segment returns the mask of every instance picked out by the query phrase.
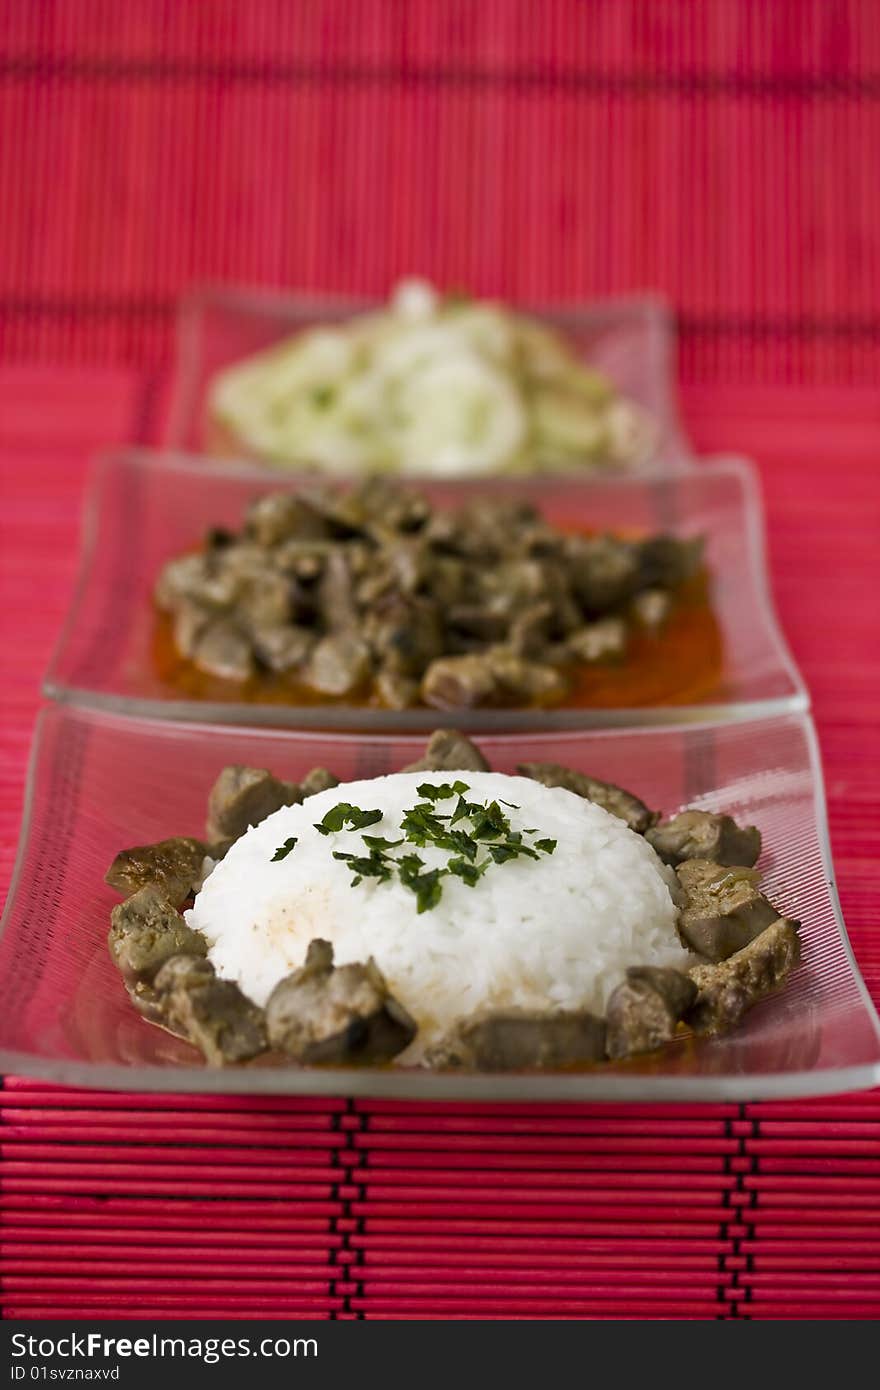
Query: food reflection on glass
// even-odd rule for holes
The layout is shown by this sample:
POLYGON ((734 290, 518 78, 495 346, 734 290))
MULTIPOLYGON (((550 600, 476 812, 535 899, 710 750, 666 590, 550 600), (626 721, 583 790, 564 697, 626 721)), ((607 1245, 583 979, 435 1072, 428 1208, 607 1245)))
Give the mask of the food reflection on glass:
POLYGON ((683 810, 664 820, 633 793, 557 764, 524 763, 514 776, 493 772, 478 748, 453 730, 433 734, 422 759, 396 774, 343 784, 321 767, 295 785, 262 769, 234 766, 222 770, 209 796, 206 839, 173 839, 120 852, 105 877, 125 899, 112 910, 109 945, 132 1002, 144 1017, 193 1043, 211 1064, 401 1065, 486 1071, 569 1068, 640 1057, 686 1034, 711 1037, 734 1028, 753 1005, 779 989, 800 958, 798 926, 760 891, 760 831, 704 810, 683 810))
POLYGON ((171 559, 159 576, 154 595, 160 614, 154 647, 158 673, 165 683, 190 698, 304 705, 340 703, 400 710, 425 706, 442 709, 565 707, 635 707, 700 701, 717 689, 722 669, 721 635, 711 607, 700 536, 585 534, 555 527, 528 502, 482 497, 452 511, 436 507, 390 480, 370 479, 346 492, 330 487, 265 495, 250 506, 241 530, 213 529, 199 549, 171 559))
POLYGON ((623 397, 605 376, 586 365, 560 332, 498 304, 438 294, 425 282, 409 281, 399 285, 387 309, 306 330, 215 375, 207 402, 208 445, 212 450, 344 475, 378 472, 446 476, 614 467, 642 462, 651 452, 656 429, 639 406, 623 397))

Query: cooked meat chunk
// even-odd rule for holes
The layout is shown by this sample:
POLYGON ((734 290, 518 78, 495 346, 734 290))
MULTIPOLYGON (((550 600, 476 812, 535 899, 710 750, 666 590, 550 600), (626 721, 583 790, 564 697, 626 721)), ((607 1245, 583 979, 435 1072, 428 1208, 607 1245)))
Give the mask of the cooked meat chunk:
POLYGON ((307 798, 339 785, 339 779, 327 770, 321 767, 315 767, 308 772, 300 785, 303 798, 307 798))
POLYGON ((591 663, 618 658, 625 654, 628 638, 626 622, 618 617, 606 617, 578 628, 567 637, 566 644, 569 651, 580 660, 591 663))
POLYGON ((439 658, 431 663, 421 683, 421 694, 425 703, 435 708, 448 709, 471 708, 490 703, 497 697, 499 686, 492 667, 491 657, 486 653, 439 658))
POLYGON ((345 632, 357 627, 360 618, 356 597, 357 557, 349 547, 332 549, 326 556, 318 586, 318 602, 326 629, 330 632, 345 632))
POLYGON ((636 967, 627 969, 625 981, 614 990, 607 1004, 607 1053, 612 1060, 654 1050, 673 1037, 679 1022, 696 997, 697 987, 688 976, 675 970, 655 967, 636 967))
POLYGON ((619 787, 553 763, 523 763, 516 768, 519 773, 548 787, 561 787, 602 807, 623 821, 636 832, 643 833, 656 821, 657 815, 634 795, 619 787))
POLYGON ((183 598, 177 605, 174 612, 173 632, 175 645, 180 654, 189 659, 194 657, 201 636, 215 616, 214 612, 209 608, 188 598, 183 598))
POLYGON ((390 670, 380 668, 375 677, 376 691, 383 706, 393 710, 401 710, 410 708, 418 704, 420 689, 418 681, 390 670))
POLYGON ((315 643, 314 635, 303 627, 285 623, 280 625, 255 627, 251 633, 251 640, 258 660, 271 671, 281 673, 297 670, 308 657, 315 643))
POLYGON ((169 615, 176 648, 185 659, 217 678, 237 682, 271 672, 333 699, 371 697, 400 710, 420 701, 441 708, 553 704, 567 695, 574 666, 622 655, 636 623, 655 628, 666 619, 676 591, 701 563, 699 545, 662 536, 637 541, 610 535, 577 536, 551 524, 524 502, 486 497, 454 510, 439 510, 391 480, 379 478, 345 491, 330 487, 267 496, 252 503, 242 531, 209 533, 201 552, 178 557, 165 566, 156 584, 156 604, 169 615))
POLYGON ((186 956, 179 956, 168 961, 154 980, 154 1008, 161 1022, 199 1047, 209 1064, 216 1065, 247 1060, 266 1050, 267 1042, 264 1013, 246 997, 235 983, 217 978, 210 963, 198 961, 186 956))
POLYGON ((542 658, 548 643, 548 636, 553 624, 554 614, 553 605, 545 600, 526 606, 511 622, 509 638, 511 650, 515 656, 523 658, 542 658))
POLYGON ((171 838, 151 845, 137 846, 119 853, 105 874, 105 882, 125 897, 129 897, 148 884, 153 884, 162 891, 174 907, 179 907, 200 881, 203 862, 210 849, 203 841, 190 838, 171 838))
POLYGON ((177 955, 168 959, 160 968, 152 984, 140 982, 128 988, 129 997, 137 1010, 144 1018, 180 1036, 187 1037, 181 1028, 171 1022, 168 1016, 167 1006, 170 988, 179 981, 186 980, 191 983, 209 983, 215 979, 215 968, 205 956, 177 955))
POLYGON ((246 531, 260 546, 269 547, 277 545, 292 537, 321 537, 327 534, 326 528, 312 510, 294 493, 273 493, 260 498, 251 504, 247 512, 246 531))
POLYGON ((163 610, 174 611, 182 602, 187 601, 215 610, 227 608, 234 602, 239 586, 238 575, 223 564, 216 563, 214 551, 183 555, 170 561, 163 570, 157 583, 154 594, 157 605, 163 610))
POLYGON ((779 917, 779 913, 757 887, 758 875, 754 869, 741 866, 728 867, 696 859, 684 861, 678 868, 678 877, 685 894, 685 904, 679 918, 679 931, 685 945, 710 962, 722 961, 739 950, 779 917))
POLYGON ((125 987, 130 1001, 139 1014, 149 1022, 166 1027, 156 992, 152 985, 142 981, 131 984, 126 982, 125 987))
POLYGON ((669 592, 659 589, 646 589, 631 600, 630 611, 634 619, 642 626, 650 630, 657 631, 665 624, 672 610, 673 602, 669 592))
POLYGON ((356 484, 347 494, 329 486, 311 489, 301 494, 301 500, 318 516, 322 518, 332 534, 342 537, 372 534, 375 530, 408 533, 421 527, 429 515, 428 505, 419 495, 401 488, 387 479, 373 477, 356 484))
POLYGON ((777 989, 798 963, 800 956, 800 945, 797 931, 798 923, 780 917, 739 951, 721 963, 694 966, 689 973, 698 990, 697 998, 684 1020, 699 1034, 718 1034, 730 1030, 754 1004, 777 989))
POLYGON ((485 652, 440 658, 430 663, 422 681, 421 690, 423 702, 435 708, 448 709, 486 705, 508 705, 526 702, 540 704, 553 703, 563 698, 569 685, 558 670, 549 665, 525 659, 501 648, 490 648, 485 652))
POLYGON ((441 729, 435 731, 430 737, 422 758, 402 769, 405 772, 436 771, 490 771, 490 765, 475 744, 458 731, 451 729, 441 729))
POLYGON ((605 1022, 587 1011, 545 1012, 512 1009, 481 1013, 462 1021, 451 1034, 433 1049, 428 1060, 433 1066, 460 1066, 472 1069, 498 1071, 528 1068, 554 1068, 600 1060, 605 1056, 605 1022))
POLYGON ((718 815, 699 810, 686 810, 646 831, 646 837, 662 860, 673 867, 689 859, 707 860, 723 866, 753 866, 758 859, 761 848, 761 834, 755 826, 739 827, 729 815, 718 815))
POLYGON ((416 1025, 408 1013, 389 991, 384 978, 371 958, 365 965, 357 963, 333 966, 333 947, 318 938, 310 943, 305 964, 276 985, 265 1008, 271 1045, 306 1064, 375 1063, 385 1061, 402 1051, 416 1034, 416 1025))
POLYGON ((237 624, 230 619, 220 618, 212 621, 202 629, 195 641, 193 655, 195 663, 208 673, 230 681, 243 682, 253 675, 255 668, 253 648, 249 639, 237 624))
POLYGON ((619 605, 634 593, 638 584, 640 568, 640 558, 637 544, 611 535, 594 537, 568 537, 568 556, 575 593, 585 611, 597 615, 619 605))
POLYGON ((656 586, 665 589, 672 589, 695 577, 703 564, 704 541, 700 537, 685 539, 664 535, 657 535, 641 541, 638 546, 641 580, 647 587, 656 586))
POLYGON ((281 807, 298 803, 302 800, 302 790, 295 784, 281 781, 265 770, 233 765, 223 769, 209 793, 207 832, 209 840, 238 839, 250 826, 258 824, 281 807))
POLYGON ((444 634, 440 614, 436 605, 429 599, 395 597, 389 601, 385 601, 368 617, 364 627, 364 633, 376 662, 385 670, 402 676, 418 677, 425 669, 444 649, 444 634))
POLYGON ((205 955, 208 947, 201 934, 190 929, 173 904, 160 888, 148 884, 112 910, 108 942, 111 956, 128 984, 150 983, 165 961, 178 954, 205 955))
POLYGON ((323 637, 313 649, 303 674, 305 683, 320 693, 335 697, 340 697, 352 693, 364 684, 370 672, 370 651, 366 643, 354 632, 346 631, 323 637))
POLYGON ((543 662, 527 660, 511 651, 498 648, 490 653, 492 666, 499 692, 499 704, 522 703, 551 704, 563 699, 569 688, 569 682, 557 669, 543 662))
POLYGON ((252 636, 255 631, 262 629, 273 629, 289 623, 293 616, 293 601, 296 593, 292 588, 289 577, 266 565, 242 583, 238 598, 238 612, 248 633, 252 636))

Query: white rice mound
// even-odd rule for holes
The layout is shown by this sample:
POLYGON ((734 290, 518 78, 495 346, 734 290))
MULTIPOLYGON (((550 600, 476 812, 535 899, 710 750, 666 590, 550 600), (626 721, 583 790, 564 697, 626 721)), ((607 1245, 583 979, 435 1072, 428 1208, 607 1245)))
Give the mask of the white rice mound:
MULTIPOLYGON (((251 999, 263 1006, 276 983, 303 963, 309 941, 320 936, 334 945, 336 965, 374 958, 393 992, 418 1021, 419 1034, 402 1059, 412 1063, 459 1019, 483 1007, 587 1008, 600 1013, 628 966, 646 964, 684 968, 690 961, 676 934, 677 911, 669 888, 674 878, 647 842, 609 812, 563 789, 545 787, 529 779, 488 772, 403 773, 343 784, 276 812, 237 841, 205 881, 185 919, 209 940, 209 956, 219 975, 236 981, 251 999), (398 840, 401 815, 421 800, 416 787, 458 780, 469 785, 468 801, 504 801, 512 830, 538 829, 537 837, 557 839, 555 853, 492 865, 474 887, 445 875, 441 903, 419 915, 415 895, 397 880, 365 879, 354 888, 350 866, 331 857, 334 850, 366 854, 360 832, 347 829, 324 836, 313 827, 339 801, 385 812, 365 833, 398 840), (291 836, 299 842, 283 860, 272 862, 273 853, 291 836)), ((446 864, 449 853, 429 846, 417 850, 428 869, 446 864)), ((450 812, 456 801, 448 799, 435 809, 450 812)), ((395 857, 415 848, 406 844, 390 852, 395 857)))

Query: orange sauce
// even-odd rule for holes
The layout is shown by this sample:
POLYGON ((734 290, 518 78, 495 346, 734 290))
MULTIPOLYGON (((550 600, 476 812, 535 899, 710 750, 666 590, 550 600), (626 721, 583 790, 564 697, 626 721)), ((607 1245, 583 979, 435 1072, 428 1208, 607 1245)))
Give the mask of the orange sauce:
MULTIPOLYGON (((710 603, 706 576, 700 576, 680 590, 668 619, 656 633, 634 626, 625 656, 621 660, 594 664, 580 663, 570 668, 570 690, 557 708, 628 708, 701 702, 717 692, 723 674, 723 650, 721 632, 710 603)), ((377 707, 378 702, 367 690, 359 698, 329 699, 285 674, 261 673, 244 682, 228 681, 201 671, 176 650, 170 616, 158 612, 154 635, 153 654, 157 675, 173 694, 195 700, 254 703, 264 705, 312 705, 341 704, 366 708, 377 707)))

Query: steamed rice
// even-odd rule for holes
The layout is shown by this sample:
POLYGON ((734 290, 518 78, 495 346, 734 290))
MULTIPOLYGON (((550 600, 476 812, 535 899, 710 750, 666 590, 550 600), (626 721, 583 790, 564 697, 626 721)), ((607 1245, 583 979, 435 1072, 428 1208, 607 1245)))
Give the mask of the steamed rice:
MULTIPOLYGON (((236 981, 257 1004, 264 1005, 275 983, 303 963, 309 941, 320 936, 333 944, 337 964, 375 958, 393 992, 418 1021, 419 1034, 403 1060, 414 1061, 458 1019, 484 1007, 587 1008, 600 1013, 628 966, 647 964, 685 968, 689 959, 677 938, 671 874, 647 842, 609 812, 567 791, 499 773, 420 773, 346 783, 274 813, 236 842, 207 879, 185 918, 206 936, 217 974, 236 981), (539 836, 557 840, 554 854, 493 865, 473 888, 453 876, 444 877, 442 899, 435 908, 417 915, 415 895, 397 880, 366 879, 353 888, 351 868, 331 856, 334 850, 365 854, 360 832, 347 829, 324 836, 313 827, 339 801, 384 812, 384 820, 369 827, 367 833, 397 840, 402 814, 422 799, 416 789, 421 783, 452 781, 459 777, 468 784, 468 801, 514 803, 518 809, 504 808, 514 830, 537 828, 539 836), (283 860, 272 862, 273 853, 291 836, 299 842, 283 860)), ((450 854, 429 845, 418 850, 427 868, 445 866, 450 854)))

